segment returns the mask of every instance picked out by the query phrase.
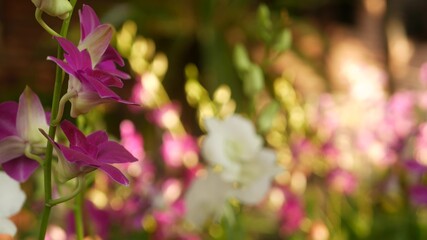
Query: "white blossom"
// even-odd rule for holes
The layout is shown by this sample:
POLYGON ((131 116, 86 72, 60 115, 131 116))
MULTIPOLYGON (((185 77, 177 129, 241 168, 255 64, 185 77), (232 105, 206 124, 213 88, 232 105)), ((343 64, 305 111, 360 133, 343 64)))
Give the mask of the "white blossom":
POLYGON ((223 209, 227 199, 234 198, 247 205, 254 205, 260 203, 268 192, 273 178, 281 169, 275 163, 276 157, 274 151, 263 147, 263 139, 257 134, 252 122, 239 115, 234 115, 222 120, 213 118, 205 120, 205 123, 208 133, 202 144, 202 155, 209 164, 208 170, 206 176, 195 179, 185 197, 187 210, 186 215, 186 219, 196 227, 200 227, 206 220, 210 216, 214 213, 220 214, 221 209, 223 209))
POLYGON ((7 234, 13 236, 15 235, 17 230, 15 224, 8 218, 20 211, 24 202, 26 197, 24 193, 21 189, 19 183, 11 178, 4 172, 0 172, 0 192, 3 192, 0 195, 0 234, 7 234))

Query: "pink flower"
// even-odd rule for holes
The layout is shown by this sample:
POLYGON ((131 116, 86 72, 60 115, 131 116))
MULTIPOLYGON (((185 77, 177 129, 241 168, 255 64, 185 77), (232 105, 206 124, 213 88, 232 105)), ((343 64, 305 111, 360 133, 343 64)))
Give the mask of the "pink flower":
POLYGON ((129 120, 125 120, 121 122, 120 126, 121 144, 136 158, 140 160, 144 160, 145 153, 143 147, 143 139, 141 135, 137 132, 136 132, 134 124, 130 121, 129 120))
POLYGON ((168 103, 158 108, 154 109, 147 118, 150 120, 158 126, 162 128, 173 128, 179 120, 179 118, 181 111, 180 105, 177 103, 168 103))
POLYGON ((332 189, 340 193, 342 193, 348 195, 354 192, 357 186, 357 180, 355 176, 351 173, 345 170, 338 168, 333 170, 328 174, 327 178, 327 182, 332 189))
POLYGON ((111 164, 120 163, 125 163, 137 161, 124 147, 117 143, 110 140, 109 142, 107 133, 103 131, 97 131, 91 134, 86 137, 82 132, 69 121, 63 121, 61 127, 70 143, 69 147, 57 143, 49 138, 58 154, 60 169, 59 173, 65 181, 80 175, 88 173, 99 168, 117 182, 124 185, 128 185, 129 183, 128 179, 115 167, 111 164))
POLYGON ((300 199, 295 196, 295 195, 291 193, 287 193, 286 196, 286 200, 280 211, 281 223, 280 231, 284 234, 286 235, 290 235, 297 231, 298 231, 299 228, 305 215, 303 206, 300 199))
POLYGON ((191 155, 198 155, 198 147, 196 139, 189 135, 178 136, 174 136, 168 132, 163 135, 163 143, 161 147, 161 153, 165 162, 169 166, 174 167, 178 167, 182 166, 183 160, 186 157, 191 157, 191 155))
POLYGON ((109 45, 113 34, 113 26, 106 24, 100 24, 98 18, 92 8, 84 4, 82 11, 79 13, 81 24, 81 38, 78 47, 68 40, 64 38, 57 37, 56 39, 65 52, 64 56, 65 61, 50 56, 48 59, 53 61, 61 67, 64 71, 70 75, 68 85, 67 95, 69 94, 71 105, 71 116, 76 117, 81 114, 87 113, 94 107, 102 103, 114 101, 129 104, 134 104, 120 98, 117 94, 110 89, 110 87, 123 87, 122 79, 128 79, 129 75, 118 70, 115 64, 123 66, 124 62, 118 53, 109 45))
POLYGON ((46 131, 48 127, 46 114, 40 101, 37 95, 36 96, 28 86, 21 95, 19 99, 19 103, 13 102, 5 102, 0 104, 0 163, 7 174, 14 179, 20 182, 26 181, 32 173, 36 170, 39 165, 36 161, 27 157, 25 153, 27 151, 33 154, 42 154, 46 145, 46 141, 40 133, 38 129, 40 128, 46 131))

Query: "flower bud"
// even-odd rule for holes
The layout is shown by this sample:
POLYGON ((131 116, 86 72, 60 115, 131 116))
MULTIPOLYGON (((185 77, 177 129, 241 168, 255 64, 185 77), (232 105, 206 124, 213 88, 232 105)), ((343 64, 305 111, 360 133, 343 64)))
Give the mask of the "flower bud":
POLYGON ((37 8, 38 8, 44 12, 51 16, 58 17, 61 19, 66 19, 69 15, 70 11, 72 10, 72 6, 68 0, 31 0, 37 8))

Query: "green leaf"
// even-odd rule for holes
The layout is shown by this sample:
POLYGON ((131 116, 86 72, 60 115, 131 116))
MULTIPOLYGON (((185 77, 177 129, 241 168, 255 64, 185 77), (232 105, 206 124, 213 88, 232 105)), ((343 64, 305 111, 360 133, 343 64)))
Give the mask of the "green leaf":
POLYGON ((252 97, 264 88, 264 77, 262 69, 257 65, 253 64, 252 63, 247 71, 248 72, 245 72, 243 80, 243 84, 244 92, 248 97, 252 97))
POLYGON ((291 47, 292 41, 292 35, 290 30, 288 29, 284 29, 276 35, 272 48, 272 49, 277 51, 280 52, 287 50, 291 47))
POLYGON ((245 47, 241 44, 237 44, 234 48, 233 54, 233 58, 235 66, 237 67, 238 71, 246 71, 250 68, 251 64, 248 54, 245 47))
POLYGON ((272 125, 273 120, 276 115, 278 112, 280 107, 278 102, 276 101, 271 101, 268 105, 263 108, 257 121, 258 128, 260 132, 264 133, 270 130, 272 125))

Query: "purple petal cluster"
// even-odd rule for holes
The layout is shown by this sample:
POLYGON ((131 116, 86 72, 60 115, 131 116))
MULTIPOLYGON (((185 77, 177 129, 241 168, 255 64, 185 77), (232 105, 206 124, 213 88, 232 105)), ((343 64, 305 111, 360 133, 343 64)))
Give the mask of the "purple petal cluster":
POLYGON ((36 155, 43 152, 46 145, 45 140, 38 130, 39 128, 48 129, 47 116, 37 95, 32 92, 28 86, 21 95, 18 103, 10 101, 6 102, 0 104, 0 163, 4 171, 12 178, 20 182, 25 182, 40 165, 35 160, 28 158, 25 154, 25 150, 36 155))
POLYGON ((102 103, 114 101, 129 104, 134 104, 120 98, 110 87, 115 87, 119 88, 123 87, 122 79, 130 79, 129 75, 117 69, 115 65, 124 66, 124 61, 115 49, 110 46, 111 39, 114 31, 112 26, 108 24, 101 24, 97 16, 91 7, 84 5, 82 10, 79 13, 81 25, 81 37, 78 47, 65 38, 57 37, 56 39, 65 52, 63 61, 54 57, 47 57, 57 64, 70 76, 69 80, 67 93, 71 95, 70 101, 72 105, 71 110, 71 116, 76 117, 81 114, 87 113, 95 106, 102 103))
POLYGON ((108 134, 104 131, 97 131, 87 136, 84 135, 78 128, 68 121, 63 121, 61 128, 69 141, 69 147, 64 146, 49 139, 53 144, 59 156, 59 164, 66 165, 59 174, 63 176, 64 180, 68 180, 79 175, 85 174, 94 170, 99 169, 109 175, 114 180, 121 184, 126 185, 130 184, 128 180, 121 171, 112 165, 118 163, 125 163, 137 161, 137 159, 123 147, 123 146, 116 142, 108 140, 108 134))

